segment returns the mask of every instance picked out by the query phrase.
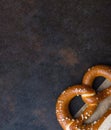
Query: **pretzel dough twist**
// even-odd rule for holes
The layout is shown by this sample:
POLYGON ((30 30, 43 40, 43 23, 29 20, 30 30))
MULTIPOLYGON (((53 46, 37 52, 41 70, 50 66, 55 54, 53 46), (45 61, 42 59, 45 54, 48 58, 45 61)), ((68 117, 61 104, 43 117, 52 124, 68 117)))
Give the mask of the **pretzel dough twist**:
POLYGON ((107 66, 100 66, 100 65, 92 68, 84 75, 83 82, 81 82, 85 85, 78 85, 70 87, 63 92, 62 93, 59 97, 56 104, 56 112, 57 118, 60 124, 64 130, 98 130, 99 127, 105 119, 111 112, 111 109, 110 109, 98 120, 97 121, 90 124, 83 124, 86 119, 92 115, 96 108, 98 103, 107 97, 111 95, 111 87, 102 91, 97 94, 95 92, 91 87, 94 80, 97 76, 102 76, 111 80, 111 68, 107 66), (77 95, 81 95, 81 96, 83 100, 87 105, 87 107, 83 113, 81 114, 79 118, 75 119, 73 119, 69 111, 69 104, 72 99, 76 96, 79 96, 77 95))

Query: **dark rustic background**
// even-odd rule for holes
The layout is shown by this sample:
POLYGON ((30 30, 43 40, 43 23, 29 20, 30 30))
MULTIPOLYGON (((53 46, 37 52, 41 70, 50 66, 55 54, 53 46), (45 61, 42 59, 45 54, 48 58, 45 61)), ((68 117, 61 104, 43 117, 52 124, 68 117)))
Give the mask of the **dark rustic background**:
POLYGON ((68 86, 81 83, 82 76, 87 69, 92 66, 98 64, 104 64, 111 65, 111 0, 0 0, 0 130, 62 130, 57 121, 56 122, 55 110, 55 106, 56 100, 59 94, 68 86))

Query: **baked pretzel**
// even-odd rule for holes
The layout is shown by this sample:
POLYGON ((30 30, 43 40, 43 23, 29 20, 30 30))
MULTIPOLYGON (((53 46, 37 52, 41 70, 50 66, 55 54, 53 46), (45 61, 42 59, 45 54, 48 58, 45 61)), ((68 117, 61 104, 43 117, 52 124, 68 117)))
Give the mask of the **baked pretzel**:
POLYGON ((98 120, 92 123, 88 124, 84 124, 84 121, 88 119, 94 112, 96 108, 98 103, 107 97, 111 95, 111 87, 108 88, 102 91, 97 93, 96 95, 95 91, 91 88, 94 80, 97 76, 102 76, 111 80, 111 71, 110 67, 106 66, 96 66, 92 68, 85 74, 85 75, 83 79, 83 85, 78 85, 70 87, 63 92, 62 93, 59 97, 56 104, 56 112, 57 118, 60 124, 64 130, 98 130, 98 129, 107 116, 111 113, 111 109, 110 109, 98 120), (79 96, 77 95, 81 95, 82 99, 87 105, 87 106, 84 112, 78 118, 74 119, 73 118, 70 113, 69 110, 69 104, 72 99, 76 96, 79 96))

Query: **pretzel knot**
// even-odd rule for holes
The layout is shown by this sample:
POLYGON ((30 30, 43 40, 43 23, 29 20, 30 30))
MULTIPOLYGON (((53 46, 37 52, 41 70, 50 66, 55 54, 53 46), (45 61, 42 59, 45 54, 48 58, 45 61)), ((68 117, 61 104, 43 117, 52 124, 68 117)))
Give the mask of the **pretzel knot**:
POLYGON ((102 76, 110 80, 111 80, 111 68, 107 66, 103 66, 99 65, 92 68, 86 72, 86 73, 83 78, 82 85, 77 85, 70 87, 64 91, 62 93, 59 97, 56 104, 56 112, 57 118, 60 124, 64 130, 98 130, 98 129, 107 116, 111 113, 111 109, 108 110, 101 118, 96 121, 89 124, 85 124, 84 122, 93 114, 96 109, 99 102, 103 100, 107 97, 111 95, 111 87, 108 88, 100 92, 97 92, 97 94, 93 88, 92 90, 92 86, 94 79, 98 76, 102 76), (82 99, 86 104, 87 106, 86 108, 81 114, 79 117, 74 119, 70 113, 69 110, 69 106, 70 102, 75 96, 79 96, 80 95, 82 99))

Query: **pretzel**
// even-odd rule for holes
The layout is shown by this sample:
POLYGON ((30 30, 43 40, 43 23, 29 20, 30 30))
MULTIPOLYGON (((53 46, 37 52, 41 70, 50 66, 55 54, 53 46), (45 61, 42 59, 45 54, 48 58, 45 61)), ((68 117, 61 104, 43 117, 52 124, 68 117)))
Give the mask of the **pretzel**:
POLYGON ((98 120, 92 123, 88 124, 84 124, 84 121, 88 119, 94 112, 97 107, 97 104, 101 101, 105 99, 107 97, 111 95, 111 87, 108 88, 100 92, 96 93, 91 87, 94 80, 97 76, 102 76, 111 80, 111 68, 107 66, 103 66, 99 65, 100 66, 96 66, 88 70, 88 72, 84 75, 82 83, 84 85, 78 85, 70 87, 64 91, 62 93, 59 97, 56 104, 56 112, 57 118, 60 124, 64 130, 98 130, 99 127, 105 119, 111 112, 111 109, 110 109, 98 120), (78 96, 81 95, 82 99, 87 105, 86 109, 81 113, 80 117, 79 117, 75 119, 72 117, 69 111, 69 105, 70 101, 76 96, 78 96))

